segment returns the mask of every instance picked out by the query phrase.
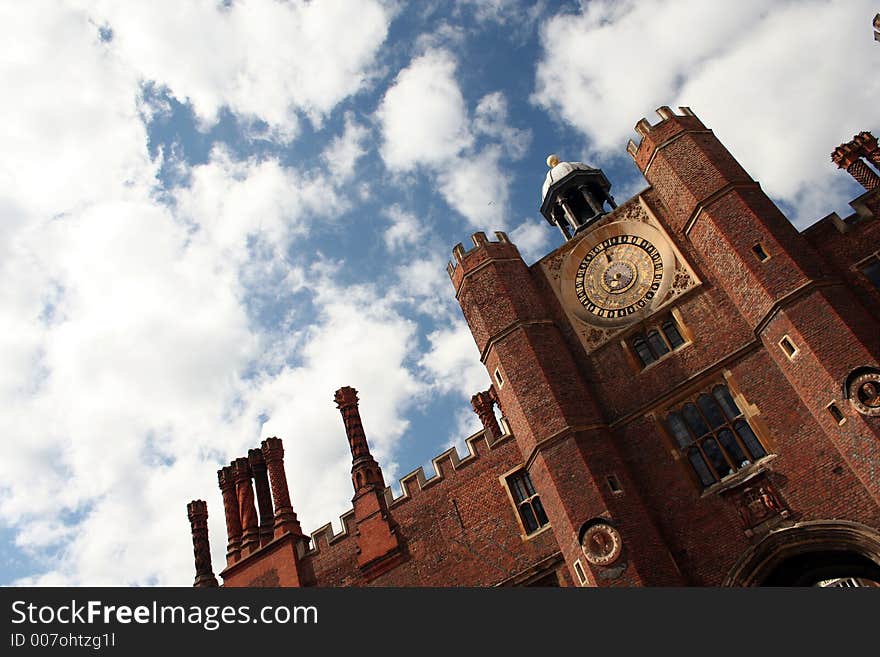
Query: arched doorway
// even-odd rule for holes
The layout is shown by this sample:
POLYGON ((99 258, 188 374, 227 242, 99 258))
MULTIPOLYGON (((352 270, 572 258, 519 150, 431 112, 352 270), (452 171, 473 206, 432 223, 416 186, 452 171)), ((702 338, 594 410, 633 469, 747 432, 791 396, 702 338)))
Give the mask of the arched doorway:
POLYGON ((847 521, 810 521, 773 532, 747 551, 730 572, 723 584, 730 586, 880 586, 880 532, 865 525, 847 521))

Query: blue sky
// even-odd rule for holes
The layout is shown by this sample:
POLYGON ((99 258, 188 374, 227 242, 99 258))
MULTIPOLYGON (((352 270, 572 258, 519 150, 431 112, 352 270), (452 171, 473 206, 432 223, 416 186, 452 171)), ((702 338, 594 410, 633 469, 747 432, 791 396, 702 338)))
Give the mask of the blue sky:
POLYGON ((445 271, 452 247, 475 231, 507 230, 529 263, 556 247, 562 238, 537 213, 548 153, 604 168, 619 203, 646 185, 624 150, 636 121, 661 105, 688 105, 711 127, 800 228, 834 210, 843 215, 860 189, 828 161, 832 148, 862 129, 877 131, 880 49, 872 40, 871 20, 877 9, 868 0, 713 3, 684 0, 536 3, 496 0, 438 3, 233 1, 122 3, 98 0, 5 4, 0 7, 0 75, 7 100, 0 109, 0 266, 7 284, 0 290, 0 431, 6 447, 0 463, 0 584, 187 584, 193 579, 186 501, 207 499, 215 570, 222 569, 225 535, 215 469, 272 434, 283 438, 293 504, 308 531, 338 518, 350 505, 349 452, 332 392, 344 384, 358 388, 368 438, 390 484, 479 428, 468 398, 489 385, 445 271))

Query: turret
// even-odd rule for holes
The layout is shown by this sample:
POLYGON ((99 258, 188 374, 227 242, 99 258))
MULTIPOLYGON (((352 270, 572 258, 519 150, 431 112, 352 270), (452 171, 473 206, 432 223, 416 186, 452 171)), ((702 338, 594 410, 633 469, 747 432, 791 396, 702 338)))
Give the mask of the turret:
MULTIPOLYGON (((473 248, 467 251, 460 243, 453 250, 455 261, 447 267, 458 299, 511 430, 522 455, 525 470, 540 499, 562 553, 576 582, 587 572, 590 583, 602 586, 626 586, 648 584, 682 584, 676 567, 629 477, 587 383, 555 320, 544 294, 507 235, 496 231, 497 241, 489 241, 483 232, 472 235, 473 248), (615 536, 623 547, 608 562, 589 562, 580 539, 592 525, 601 525, 607 536, 615 536), (613 472, 630 492, 627 496, 615 496, 605 481, 613 472), (636 555, 651 555, 650 562, 636 555)), ((494 429, 488 415, 490 398, 476 396, 474 404, 490 434, 494 429)))
MULTIPOLYGON (((662 120, 653 126, 642 118, 634 128, 642 138, 638 145, 631 140, 627 149, 667 209, 666 224, 688 243, 703 269, 731 300, 811 413, 873 496, 880 501, 880 484, 874 467, 880 460, 880 427, 874 419, 852 411, 851 422, 842 423, 828 411, 828 404, 840 399, 840 391, 851 372, 861 368, 878 368, 880 341, 874 321, 843 280, 835 277, 826 263, 718 139, 689 108, 681 107, 681 115, 664 106, 656 111, 662 120), (822 318, 822 331, 814 330, 816 318, 822 318)), ((833 156, 836 162, 869 187, 874 184, 861 157, 877 157, 876 143, 866 132, 837 148, 833 156)))

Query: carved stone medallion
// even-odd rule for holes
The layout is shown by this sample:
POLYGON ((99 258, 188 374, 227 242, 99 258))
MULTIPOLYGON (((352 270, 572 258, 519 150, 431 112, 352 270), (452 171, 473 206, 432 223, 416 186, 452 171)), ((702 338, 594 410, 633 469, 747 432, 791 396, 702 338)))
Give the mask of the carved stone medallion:
POLYGON ((622 542, 619 532, 609 524, 601 523, 590 526, 584 534, 581 544, 586 558, 593 565, 608 565, 617 560, 621 553, 622 547, 622 542))
POLYGON ((880 372, 874 371, 869 371, 853 379, 849 382, 849 386, 847 392, 849 398, 854 407, 861 413, 867 416, 876 417, 880 417, 880 372))

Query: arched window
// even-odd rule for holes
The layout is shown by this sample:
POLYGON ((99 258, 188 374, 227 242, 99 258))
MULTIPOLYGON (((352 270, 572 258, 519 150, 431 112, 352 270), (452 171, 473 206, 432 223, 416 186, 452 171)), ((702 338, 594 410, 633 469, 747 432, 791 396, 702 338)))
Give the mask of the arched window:
POLYGON ((540 499, 533 486, 527 471, 523 469, 507 477, 507 484, 526 534, 530 534, 550 523, 549 522, 540 499))
POLYGON ((642 363, 645 366, 655 361, 657 357, 654 354, 643 337, 637 336, 633 341, 633 347, 642 363))
POLYGON ((686 342, 674 317, 669 314, 658 327, 653 328, 644 333, 633 335, 629 342, 631 348, 644 368, 687 343, 686 342))
POLYGON ((670 346, 673 350, 684 344, 685 341, 674 321, 671 318, 662 324, 662 330, 665 337, 670 346))
POLYGON ((667 415, 665 424, 680 450, 692 467, 703 487, 709 486, 766 455, 766 451, 730 394, 726 386, 718 385, 711 390, 711 394, 704 392, 667 415))
POLYGON ((660 335, 659 331, 653 330, 647 333, 647 340, 648 344, 652 350, 657 356, 658 358, 664 355, 671 350, 660 335))

